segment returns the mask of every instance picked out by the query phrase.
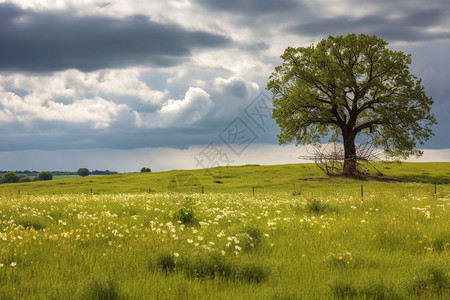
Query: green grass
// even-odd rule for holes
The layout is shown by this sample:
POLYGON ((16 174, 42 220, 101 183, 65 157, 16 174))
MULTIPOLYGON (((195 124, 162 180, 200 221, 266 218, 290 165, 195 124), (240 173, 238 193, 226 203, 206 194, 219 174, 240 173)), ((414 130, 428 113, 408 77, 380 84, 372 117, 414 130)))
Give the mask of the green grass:
POLYGON ((448 179, 447 164, 391 164, 385 177, 424 178, 425 183, 395 183, 336 178, 324 181, 304 180, 323 176, 313 165, 249 166, 228 168, 211 175, 202 170, 104 176, 4 185, 0 189, 0 299, 187 299, 449 299, 450 292, 450 185, 439 184, 435 195, 433 181, 437 178, 448 179), (429 177, 423 177, 422 170, 430 173, 429 177), (432 174, 433 167, 442 170, 432 174), (361 183, 365 189, 361 199, 361 183), (180 190, 187 193, 167 192, 180 190), (201 195, 201 185, 206 191, 201 195), (219 178, 222 183, 213 183, 219 178))
MULTIPOLYGON (((14 194, 18 193, 35 195, 46 194, 90 193, 92 188, 93 194, 135 193, 150 192, 162 192, 173 191, 187 193, 202 193, 202 186, 205 193, 237 192, 252 193, 254 187, 256 193, 262 193, 278 191, 299 192, 321 189, 324 183, 307 179, 318 178, 329 179, 326 187, 334 190, 344 188, 357 189, 355 188, 365 181, 355 180, 347 180, 339 178, 328 178, 313 164, 292 164, 288 165, 262 166, 253 165, 211 169, 207 171, 203 170, 177 170, 165 172, 124 174, 101 176, 90 176, 83 178, 56 179, 51 181, 11 184, 0 185, 0 194, 14 194)), ((433 184, 450 184, 450 163, 393 163, 379 164, 378 168, 385 174, 380 178, 395 178, 403 180, 433 184)), ((376 183, 370 183, 373 187, 378 188, 376 183)))

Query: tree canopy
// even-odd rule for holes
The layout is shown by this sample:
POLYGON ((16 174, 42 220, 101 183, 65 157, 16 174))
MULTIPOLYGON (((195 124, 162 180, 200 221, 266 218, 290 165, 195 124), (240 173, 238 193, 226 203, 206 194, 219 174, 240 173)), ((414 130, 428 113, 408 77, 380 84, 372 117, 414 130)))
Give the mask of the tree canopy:
POLYGON ((147 167, 142 167, 140 171, 142 173, 152 172, 151 171, 151 169, 147 167))
POLYGON ((90 173, 89 169, 85 168, 79 168, 77 171, 77 175, 84 177, 88 176, 90 173))
POLYGON ((11 171, 6 173, 0 178, 0 183, 15 183, 19 182, 21 177, 20 176, 15 174, 15 173, 11 171))
POLYGON ((388 43, 376 36, 350 34, 346 36, 328 37, 317 44, 298 48, 288 47, 282 56, 283 63, 276 67, 269 79, 267 87, 273 94, 273 117, 281 129, 278 139, 280 143, 287 143, 295 140, 297 144, 319 143, 325 137, 343 142, 345 150, 344 173, 348 175, 356 172, 356 161, 355 140, 358 135, 371 135, 375 146, 384 148, 385 152, 390 155, 406 157, 412 154, 421 155, 420 151, 414 149, 418 144, 422 144, 432 136, 431 126, 437 122, 431 112, 432 98, 427 96, 421 80, 409 72, 412 57, 400 51, 394 51, 387 48, 388 43))
POLYGON ((39 173, 38 173, 35 179, 38 181, 52 180, 53 178, 53 174, 49 171, 43 171, 39 173))

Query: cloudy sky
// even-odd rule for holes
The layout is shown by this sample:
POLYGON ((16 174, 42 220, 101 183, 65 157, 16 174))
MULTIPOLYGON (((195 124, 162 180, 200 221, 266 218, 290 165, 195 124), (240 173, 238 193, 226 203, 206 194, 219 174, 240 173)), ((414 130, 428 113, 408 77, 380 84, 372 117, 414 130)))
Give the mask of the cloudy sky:
POLYGON ((269 75, 280 62, 279 57, 287 46, 307 46, 331 35, 358 33, 375 34, 388 41, 390 48, 412 54, 411 71, 422 79, 427 92, 435 101, 433 111, 439 123, 434 129, 435 136, 420 148, 427 149, 423 161, 450 161, 450 83, 450 7, 447 0, 381 0, 377 1, 353 0, 235 0, 221 1, 205 0, 155 1, 133 0, 8 0, 0 0, 0 149, 0 170, 75 170, 81 167, 122 171, 137 171, 144 166, 157 170, 179 169, 218 165, 254 163, 295 163, 305 149, 291 145, 278 146, 276 135, 280 131, 270 117, 270 100, 264 91, 269 75))

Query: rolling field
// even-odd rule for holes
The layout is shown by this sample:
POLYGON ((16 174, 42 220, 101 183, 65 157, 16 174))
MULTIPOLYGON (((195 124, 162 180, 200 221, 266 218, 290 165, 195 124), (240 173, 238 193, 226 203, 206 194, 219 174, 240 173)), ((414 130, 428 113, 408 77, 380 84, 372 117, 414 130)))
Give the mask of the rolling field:
POLYGON ((420 164, 382 164, 383 181, 327 178, 314 165, 248 166, 209 170, 175 171, 146 174, 126 174, 15 184, 0 185, 0 299, 354 299, 450 299, 450 163, 420 164), (417 182, 393 182, 392 178, 417 182))

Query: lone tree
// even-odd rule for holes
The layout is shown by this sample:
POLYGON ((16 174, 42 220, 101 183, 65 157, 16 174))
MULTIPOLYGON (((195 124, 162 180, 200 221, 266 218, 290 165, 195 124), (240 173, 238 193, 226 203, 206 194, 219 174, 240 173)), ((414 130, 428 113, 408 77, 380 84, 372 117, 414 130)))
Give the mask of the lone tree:
POLYGON ((152 172, 151 171, 151 169, 147 167, 142 167, 140 171, 142 173, 152 172))
POLYGON ((77 175, 82 176, 80 177, 85 177, 89 175, 90 173, 89 169, 85 168, 79 168, 77 171, 77 175))
POLYGON ((342 137, 344 152, 343 174, 347 176, 357 176, 357 157, 355 141, 357 136, 362 134, 371 135, 375 147, 383 147, 387 155, 405 158, 413 154, 421 156, 422 152, 414 149, 418 143, 422 144, 432 136, 431 126, 437 122, 430 111, 433 101, 426 94, 420 79, 410 73, 411 56, 399 51, 393 51, 386 48, 388 43, 375 36, 350 34, 346 36, 329 37, 310 47, 287 48, 282 56, 283 62, 271 75, 267 87, 273 94, 273 117, 281 129, 278 139, 280 144, 295 140, 297 144, 309 144, 318 143, 326 136, 335 141, 342 137))

